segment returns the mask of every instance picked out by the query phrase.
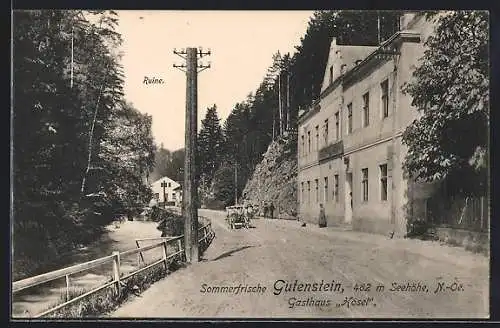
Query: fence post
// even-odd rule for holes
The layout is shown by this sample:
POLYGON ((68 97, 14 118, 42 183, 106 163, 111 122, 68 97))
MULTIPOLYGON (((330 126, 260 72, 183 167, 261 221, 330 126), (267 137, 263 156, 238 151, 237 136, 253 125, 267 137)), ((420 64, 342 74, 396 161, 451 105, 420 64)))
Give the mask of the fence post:
POLYGON ((178 248, 179 256, 181 260, 183 259, 182 252, 182 242, 180 237, 177 241, 178 243, 178 248))
POLYGON ((168 262, 167 249, 167 245, 168 243, 166 238, 164 241, 163 239, 163 257, 165 266, 165 270, 168 270, 168 262))
POLYGON ((480 198, 480 230, 483 231, 484 229, 484 198, 482 195, 480 198))
MULTIPOLYGON (((139 258, 141 259, 143 264, 145 263, 144 258, 142 252, 143 251, 139 252, 138 257, 138 263, 139 265, 137 266, 140 266, 140 262, 139 258)), ((138 240, 135 240, 137 248, 140 248, 138 240)))
POLYGON ((115 251, 111 254, 114 256, 113 261, 113 279, 116 284, 116 292, 119 297, 120 295, 120 253, 117 251, 115 251))
POLYGON ((66 301, 69 301, 70 297, 69 286, 70 288, 70 282, 69 275, 67 275, 65 276, 66 280, 66 301))

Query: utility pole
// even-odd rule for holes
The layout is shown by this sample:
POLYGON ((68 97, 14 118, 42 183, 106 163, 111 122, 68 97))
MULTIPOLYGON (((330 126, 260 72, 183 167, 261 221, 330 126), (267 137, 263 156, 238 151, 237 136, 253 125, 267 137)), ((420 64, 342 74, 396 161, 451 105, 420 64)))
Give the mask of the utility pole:
POLYGON ((198 64, 198 56, 202 57, 206 55, 210 55, 210 48, 206 53, 200 48, 189 47, 189 48, 178 51, 174 49, 173 53, 186 60, 186 65, 178 65, 174 64, 173 67, 177 68, 186 73, 186 111, 185 134, 184 190, 182 201, 182 211, 184 215, 185 222, 184 229, 184 240, 186 259, 188 263, 195 262, 199 262, 198 223, 198 217, 197 186, 195 174, 196 166, 195 158, 197 146, 197 78, 198 72, 210 67, 210 62, 208 65, 198 64))
POLYGON ((73 88, 73 84, 74 68, 74 27, 72 27, 71 38, 71 71, 70 84, 70 88, 73 88))
POLYGON ((286 116, 287 114, 286 120, 287 118, 286 124, 286 128, 287 132, 290 128, 291 124, 291 120, 290 99, 290 71, 288 70, 286 71, 287 75, 287 93, 286 91, 287 99, 286 110, 287 108, 286 116))
POLYGON ((238 203, 238 190, 237 169, 237 164, 235 161, 235 172, 234 170, 235 174, 235 205, 239 204, 238 203))
POLYGON ((166 206, 166 195, 165 190, 167 186, 166 180, 161 183, 161 187, 163 188, 163 208, 167 207, 166 206))
POLYGON ((277 135, 281 135, 282 134, 283 118, 282 100, 281 93, 282 89, 281 82, 281 68, 278 75, 278 99, 279 105, 278 103, 279 113, 279 134, 277 135))
POLYGON ((377 34, 378 40, 378 44, 379 46, 381 42, 380 29, 380 13, 381 12, 377 11, 377 34))

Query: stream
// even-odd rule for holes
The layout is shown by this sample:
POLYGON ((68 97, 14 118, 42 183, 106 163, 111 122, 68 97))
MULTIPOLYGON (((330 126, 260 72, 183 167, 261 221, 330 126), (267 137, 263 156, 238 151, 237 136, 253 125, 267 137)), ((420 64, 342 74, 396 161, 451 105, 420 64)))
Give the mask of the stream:
MULTIPOLYGON (((125 221, 120 223, 114 223, 106 227, 107 232, 103 234, 99 240, 87 246, 76 250, 61 258, 61 262, 66 264, 62 267, 67 267, 110 255, 114 251, 121 252, 136 248, 135 239, 142 238, 160 237, 161 233, 157 228, 157 223, 146 221, 125 221)), ((66 296, 66 281, 64 277, 38 286, 28 288, 17 293, 12 296, 12 318, 31 317, 57 304, 61 304, 66 296)), ((101 285, 112 277, 112 261, 103 265, 95 267, 87 271, 70 276, 70 292, 80 294, 84 291, 88 291, 101 285)), ((137 254, 120 259, 120 272, 127 273, 137 269, 139 264, 137 254)), ((143 254, 145 261, 148 263, 159 257, 160 249, 154 249, 143 254)), ((141 247, 159 241, 145 241, 140 244, 141 247)))

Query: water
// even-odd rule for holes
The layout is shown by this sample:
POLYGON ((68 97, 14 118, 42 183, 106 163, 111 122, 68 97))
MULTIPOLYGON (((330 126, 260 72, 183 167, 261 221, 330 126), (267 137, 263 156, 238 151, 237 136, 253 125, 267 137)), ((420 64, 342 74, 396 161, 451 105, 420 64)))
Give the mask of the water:
MULTIPOLYGON (((74 251, 60 259, 61 263, 65 263, 60 268, 67 267, 106 256, 111 255, 113 251, 121 252, 136 248, 135 239, 144 238, 161 237, 161 232, 156 229, 157 223, 144 221, 126 221, 119 224, 113 224, 107 227, 107 232, 101 236, 100 240, 86 247, 74 251)), ((38 286, 29 288, 13 295, 12 304, 12 314, 13 318, 26 317, 31 317, 47 309, 55 304, 61 303, 66 294, 66 281, 64 277, 38 286)), ((101 285, 112 278, 112 261, 82 273, 70 275, 70 288, 74 291, 88 291, 101 285)), ((136 270, 139 265, 138 255, 132 255, 120 259, 120 272, 127 273, 136 270)), ((161 249, 157 248, 143 253, 145 263, 151 263, 155 260, 161 258, 161 249)), ((145 246, 159 241, 159 240, 141 242, 140 247, 145 246)))

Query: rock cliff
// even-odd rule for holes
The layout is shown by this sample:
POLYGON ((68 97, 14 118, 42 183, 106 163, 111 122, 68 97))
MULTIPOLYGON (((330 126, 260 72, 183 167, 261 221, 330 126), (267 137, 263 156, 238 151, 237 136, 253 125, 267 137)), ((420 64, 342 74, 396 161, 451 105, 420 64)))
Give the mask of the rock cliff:
POLYGON ((264 202, 273 203, 276 209, 275 216, 278 212, 280 217, 285 218, 291 218, 296 216, 297 210, 297 169, 296 146, 296 135, 290 134, 282 137, 270 144, 267 151, 263 156, 262 160, 256 167, 251 178, 248 181, 243 191, 243 198, 245 202, 249 202, 258 206, 261 215, 264 202))

